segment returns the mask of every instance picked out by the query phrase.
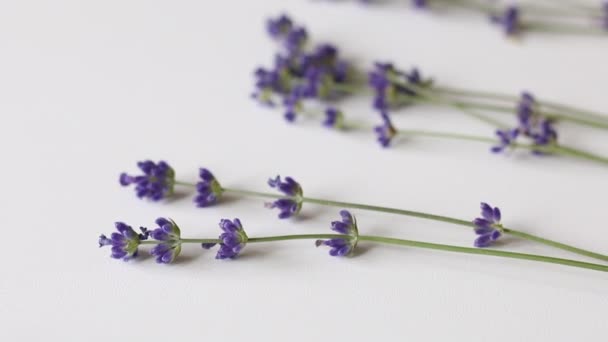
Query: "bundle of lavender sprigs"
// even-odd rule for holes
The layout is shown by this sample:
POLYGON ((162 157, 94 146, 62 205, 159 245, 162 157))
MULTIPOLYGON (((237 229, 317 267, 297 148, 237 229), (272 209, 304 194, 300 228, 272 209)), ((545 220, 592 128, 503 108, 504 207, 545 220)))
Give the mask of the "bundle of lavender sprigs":
POLYGON ((288 16, 283 15, 267 22, 267 30, 272 39, 276 40, 280 49, 276 54, 272 68, 259 67, 255 72, 255 89, 252 96, 264 105, 273 108, 281 107, 287 122, 294 122, 300 117, 319 120, 324 126, 342 131, 363 130, 374 132, 379 143, 387 148, 396 137, 423 137, 474 142, 488 145, 490 151, 496 154, 509 152, 518 149, 528 150, 537 156, 563 156, 608 165, 608 158, 603 156, 566 145, 558 141, 557 123, 566 122, 594 129, 608 129, 608 116, 554 102, 536 99, 530 92, 524 92, 519 96, 492 93, 440 86, 432 79, 423 77, 419 69, 401 70, 391 63, 376 62, 367 73, 359 71, 347 60, 341 57, 336 46, 324 43, 311 46, 306 28, 295 24, 288 16), (390 114, 401 107, 423 104, 453 108, 492 127, 489 136, 472 135, 467 133, 397 128, 392 122, 390 114), (381 124, 374 126, 348 120, 337 104, 346 97, 355 95, 369 96, 372 108, 379 113, 381 124), (325 109, 315 110, 320 105, 325 109))
MULTIPOLYGON (((461 9, 480 13, 489 19, 489 22, 502 28, 507 36, 516 36, 526 32, 537 32, 557 34, 579 34, 602 35, 608 34, 608 1, 604 0, 583 1, 579 0, 562 0, 528 1, 473 0, 404 0, 411 3, 412 7, 421 10, 430 10, 435 9, 439 11, 453 9, 461 9)), ((357 0, 366 4, 378 3, 383 2, 376 0, 357 0)))
MULTIPOLYGON (((175 187, 189 188, 193 195, 193 201, 200 209, 221 203, 224 196, 243 197, 266 199, 264 207, 278 210, 279 219, 288 219, 298 215, 306 204, 339 208, 339 219, 330 223, 331 232, 268 236, 249 236, 238 218, 221 220, 219 226, 221 230, 218 236, 199 238, 184 238, 178 225, 169 218, 157 218, 154 229, 140 227, 139 232, 124 222, 117 222, 113 234, 99 236, 99 247, 111 247, 111 258, 129 260, 138 256, 140 247, 147 246, 158 263, 170 264, 178 258, 183 244, 200 244, 203 249, 217 248, 216 259, 236 259, 247 244, 276 242, 287 240, 311 240, 316 247, 327 246, 331 256, 342 257, 356 255, 358 243, 390 244, 407 247, 535 261, 608 272, 608 255, 598 253, 515 229, 505 224, 500 209, 482 202, 480 217, 464 219, 406 209, 387 207, 305 196, 302 186, 293 178, 276 176, 269 179, 266 184, 279 192, 268 192, 224 186, 207 168, 200 168, 198 182, 177 179, 175 171, 167 162, 146 160, 137 164, 141 172, 136 175, 121 173, 119 183, 124 187, 133 186, 137 198, 158 201, 172 198, 175 187), (473 233, 473 247, 466 247, 364 234, 350 209, 413 217, 468 229, 473 233), (495 245, 505 235, 602 261, 600 264, 533 254, 518 253, 502 250, 505 244, 495 245)), ((393 138, 400 134, 411 136, 417 135, 453 139, 461 139, 489 143, 493 152, 502 152, 508 149, 525 148, 538 155, 564 155, 608 164, 608 159, 558 144, 554 124, 561 120, 602 129, 608 128, 608 121, 601 115, 555 103, 537 101, 528 92, 519 97, 490 94, 436 86, 431 80, 423 78, 416 69, 404 73, 388 63, 376 63, 365 81, 347 60, 339 57, 338 50, 330 44, 321 44, 311 49, 307 48, 308 37, 305 28, 294 25, 290 18, 282 16, 268 22, 268 33, 282 45, 282 51, 276 55, 274 67, 270 70, 261 68, 256 71, 256 90, 253 96, 262 103, 272 107, 283 105, 285 119, 293 123, 299 116, 316 117, 317 113, 312 112, 305 107, 306 101, 316 101, 326 106, 322 120, 324 126, 337 129, 357 129, 365 126, 347 121, 344 115, 334 104, 334 100, 362 91, 367 83, 372 94, 373 106, 380 114, 382 124, 373 128, 382 146, 389 146, 393 138), (496 139, 472 136, 459 133, 399 130, 392 125, 389 113, 396 108, 416 103, 425 103, 454 107, 473 117, 498 126, 496 139), (511 114, 517 123, 514 128, 505 128, 496 120, 477 111, 485 109, 511 114), (505 102, 502 106, 477 103, 469 99, 473 97, 505 102), (520 138, 527 139, 528 143, 518 142, 520 138)))
POLYGON ((535 261, 608 272, 608 265, 584 262, 541 255, 518 253, 489 248, 505 235, 534 242, 608 263, 608 256, 530 234, 505 226, 500 209, 481 202, 481 216, 470 220, 410 210, 339 201, 305 196, 301 185, 291 177, 282 178, 278 176, 269 179, 266 184, 280 193, 226 187, 206 168, 200 168, 198 182, 194 183, 176 179, 174 169, 163 161, 157 163, 149 160, 137 163, 142 174, 132 175, 123 172, 118 179, 123 187, 133 186, 138 198, 159 201, 172 197, 176 186, 190 188, 194 194, 193 200, 197 207, 203 208, 221 203, 224 195, 268 199, 264 206, 270 209, 277 209, 279 219, 287 219, 298 215, 305 203, 340 208, 338 220, 331 222, 330 227, 333 233, 315 233, 292 235, 260 236, 249 236, 238 218, 221 220, 219 224, 221 231, 218 237, 192 238, 183 238, 179 226, 169 218, 158 218, 154 229, 141 228, 139 233, 124 222, 116 222, 116 231, 109 236, 103 235, 99 236, 99 247, 111 246, 111 258, 127 260, 137 257, 140 246, 150 245, 150 252, 158 263, 168 264, 174 262, 179 255, 183 244, 200 244, 203 249, 210 249, 217 246, 216 259, 235 259, 249 243, 267 243, 288 240, 312 240, 317 247, 327 246, 331 256, 341 257, 355 255, 358 243, 369 243, 386 244, 451 252, 483 255, 535 261), (347 208, 414 217, 467 228, 475 233, 474 248, 362 234, 354 215, 347 208))

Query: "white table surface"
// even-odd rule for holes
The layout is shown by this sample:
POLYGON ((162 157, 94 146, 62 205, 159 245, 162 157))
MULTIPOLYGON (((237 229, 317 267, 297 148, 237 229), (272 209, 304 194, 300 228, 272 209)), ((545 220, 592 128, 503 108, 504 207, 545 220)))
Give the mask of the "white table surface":
MULTIPOLYGON (((607 167, 559 158, 538 159, 526 155, 494 156, 478 144, 424 140, 403 141, 390 150, 381 150, 369 134, 336 134, 310 123, 287 125, 278 113, 260 107, 250 100, 253 68, 270 64, 275 48, 262 29, 265 18, 285 12, 306 25, 314 41, 334 41, 348 57, 365 67, 375 60, 390 60, 405 68, 416 65, 443 84, 514 93, 527 88, 539 96, 606 112, 608 105, 606 93, 608 42, 599 38, 529 36, 518 42, 506 40, 482 19, 463 14, 420 14, 398 5, 375 8, 301 0, 225 1, 23 1, 0 2, 0 149, 2 153, 0 210, 3 232, 0 286, 0 339, 4 341, 203 341, 311 340, 378 341, 605 341, 608 312, 608 276, 603 273, 529 262, 364 244, 358 257, 347 259, 330 258, 325 250, 301 241, 247 246, 239 260, 219 262, 196 246, 185 247, 179 262, 172 266, 156 265, 151 258, 126 263, 109 258, 109 250, 96 248, 98 234, 112 232, 114 220, 151 227, 156 216, 170 216, 181 225, 184 237, 216 236, 219 218, 240 217, 250 235, 329 232, 329 222, 337 217, 337 210, 306 205, 301 220, 281 221, 258 200, 238 200, 208 209, 195 209, 189 196, 165 204, 142 201, 116 183, 120 171, 136 172, 135 162, 147 158, 169 160, 181 180, 195 180, 198 166, 210 166, 223 185, 264 190, 266 178, 279 173, 297 178, 307 195, 413 209, 470 219, 478 215, 478 203, 483 200, 503 208, 504 223, 528 232, 608 253, 606 222, 607 167)), ((362 232, 469 246, 475 235, 465 229, 409 218, 356 211, 362 232)), ((396 115, 402 127, 440 129, 491 135, 487 127, 450 110, 415 106, 396 115)), ((561 141, 608 155, 608 138, 605 132, 562 125, 561 141)), ((529 243, 507 239, 501 248, 564 257, 572 255, 529 243)), ((343 107, 354 118, 377 120, 365 100, 352 100, 343 107)))

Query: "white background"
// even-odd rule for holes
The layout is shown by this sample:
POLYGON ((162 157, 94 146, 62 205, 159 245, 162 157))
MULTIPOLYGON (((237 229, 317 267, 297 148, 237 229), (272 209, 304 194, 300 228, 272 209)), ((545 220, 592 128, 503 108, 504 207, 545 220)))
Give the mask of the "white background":
MULTIPOLYGON (((151 203, 136 199, 131 189, 120 188, 116 180, 121 171, 136 172, 135 162, 147 158, 169 160, 181 180, 195 181, 198 166, 210 167, 225 186, 265 190, 265 179, 278 173, 295 177, 310 196, 414 209, 467 219, 476 217, 481 199, 501 207, 508 226, 608 254, 606 226, 607 167, 560 158, 534 158, 526 155, 494 156, 483 145, 422 139, 401 141, 391 150, 380 150, 371 134, 341 134, 329 131, 310 121, 288 126, 278 113, 260 107, 250 99, 253 68, 271 63, 276 46, 265 36, 264 18, 286 12, 307 27, 314 41, 332 41, 362 68, 377 59, 393 61, 404 68, 416 65, 443 84, 513 93, 529 88, 538 96, 606 112, 607 42, 603 38, 532 35, 518 41, 508 40, 482 18, 462 13, 425 14, 411 11, 404 5, 366 8, 353 3, 331 4, 306 0, 230 1, 76 1, 22 1, 0 2, 0 150, 2 155, 0 210, 2 232, 0 294, 0 339, 6 341, 46 340, 69 341, 161 341, 332 340, 605 341, 608 312, 608 275, 598 272, 520 261, 363 244, 358 257, 338 260, 305 241, 249 245, 237 261, 215 261, 214 253, 189 245, 174 266, 157 265, 150 257, 127 263, 109 258, 109 249, 97 249, 97 235, 112 232, 114 220, 151 227, 156 216, 170 216, 181 225, 184 237, 217 236, 219 218, 241 217, 250 236, 326 232, 338 209, 306 205, 299 220, 280 221, 256 199, 233 200, 209 209, 194 209, 189 191, 169 203, 151 203)), ((472 232, 458 227, 402 217, 356 211, 362 232, 469 246, 475 237, 472 232)), ((451 110, 415 106, 395 115, 400 127, 450 130, 491 136, 492 130, 451 110)), ((605 132, 561 125, 561 142, 608 155, 608 139, 605 132)), ((573 255, 506 238, 498 248, 568 257, 573 255)), ((377 121, 366 99, 349 101, 344 108, 349 116, 377 121)))

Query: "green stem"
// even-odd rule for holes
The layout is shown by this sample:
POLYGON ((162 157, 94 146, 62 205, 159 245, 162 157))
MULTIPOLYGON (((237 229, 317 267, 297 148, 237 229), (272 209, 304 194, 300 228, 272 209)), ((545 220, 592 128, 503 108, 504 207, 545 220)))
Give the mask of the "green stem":
MULTIPOLYGON (((570 266, 575 267, 600 271, 608 272, 608 266, 577 261, 569 259, 564 259, 538 255, 502 251, 487 249, 472 248, 418 241, 377 236, 359 235, 357 241, 362 241, 411 247, 460 253, 502 257, 506 258, 519 259, 570 266)), ((347 235, 337 234, 300 234, 298 235, 268 236, 264 237, 253 237, 247 239, 247 243, 258 243, 282 241, 293 240, 310 240, 333 239, 352 239, 353 237, 347 235)), ((219 239, 185 239, 180 239, 180 243, 222 243, 219 239)), ((139 242, 142 245, 153 245, 162 243, 165 241, 147 240, 139 242)))
MULTIPOLYGON (((568 112, 572 115, 566 115, 564 116, 573 121, 580 116, 586 117, 585 121, 592 121, 598 124, 608 125, 608 115, 586 110, 582 110, 565 104, 544 100, 538 102, 539 106, 561 112, 568 112)), ((433 87, 432 90, 448 95, 457 96, 482 98, 488 100, 493 100, 511 103, 516 103, 520 101, 520 97, 511 95, 487 92, 453 88, 447 87, 433 87)), ((512 107, 508 107, 511 112, 515 112, 512 107)))
MULTIPOLYGON (((545 153, 563 155, 585 160, 597 162, 608 166, 608 158, 562 145, 546 146, 539 146, 532 144, 513 144, 512 147, 517 148, 523 148, 533 150, 537 150, 545 153)), ((436 138, 471 141, 494 144, 498 141, 495 139, 479 136, 453 133, 416 130, 398 130, 398 133, 403 135, 418 136, 422 136, 436 138)))
MULTIPOLYGON (((476 226, 471 221, 445 216, 410 210, 401 209, 370 205, 356 203, 337 201, 307 197, 303 197, 299 199, 304 203, 308 203, 331 207, 357 209, 405 216, 447 223, 473 228, 476 226)), ((504 233, 566 251, 604 261, 608 261, 608 256, 547 239, 539 237, 512 229, 504 227, 502 227, 504 233)), ((270 198, 274 199, 285 198, 284 195, 253 191, 230 188, 222 188, 223 192, 236 194, 246 196, 262 198, 270 198)), ((184 182, 176 182, 176 184, 192 184, 184 182)), ((208 242, 213 243, 213 241, 199 241, 202 242, 208 242)), ((320 237, 324 239, 329 237, 320 237)))
POLYGON ((608 272, 608 266, 571 260, 538 255, 502 251, 487 249, 472 248, 423 242, 384 237, 360 235, 358 241, 364 241, 420 248, 452 252, 500 257, 533 261, 563 265, 600 271, 604 272, 608 272))
POLYGON ((600 260, 604 261, 608 261, 608 256, 575 247, 558 242, 546 239, 523 232, 505 228, 503 231, 507 234, 527 240, 535 242, 570 252, 581 255, 600 260))
MULTIPOLYGON (((403 83, 400 79, 394 79, 390 80, 394 83, 410 89, 416 93, 416 95, 420 97, 427 102, 451 106, 459 110, 463 113, 469 116, 498 128, 506 128, 506 125, 499 121, 465 107, 458 103, 444 99, 432 91, 412 83, 403 83)), ((417 98, 412 96, 408 98, 411 100, 417 98)))

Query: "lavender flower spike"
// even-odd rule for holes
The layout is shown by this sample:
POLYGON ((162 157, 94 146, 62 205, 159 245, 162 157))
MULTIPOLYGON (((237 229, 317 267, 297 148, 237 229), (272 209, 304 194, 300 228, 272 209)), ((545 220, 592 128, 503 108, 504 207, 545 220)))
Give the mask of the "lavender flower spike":
POLYGON ((475 232, 479 237, 475 240, 474 245, 480 248, 487 247, 494 243, 502 235, 503 229, 501 222, 501 210, 497 207, 491 207, 489 204, 481 202, 481 217, 475 219, 473 222, 476 227, 475 232))
POLYGON ((117 259, 122 259, 126 261, 136 257, 138 253, 138 247, 141 241, 147 239, 149 233, 146 228, 140 227, 141 234, 136 233, 132 228, 132 227, 122 222, 116 222, 115 226, 118 232, 112 233, 109 238, 102 234, 99 238, 99 247, 107 246, 111 246, 111 257, 117 259))
POLYGON ((200 181, 196 185, 197 195, 194 199, 194 201, 198 207, 207 207, 215 204, 222 194, 223 190, 220 184, 214 176, 209 170, 205 168, 200 168, 199 173, 200 181))
POLYGON ((520 11, 518 7, 513 5, 507 7, 503 14, 499 15, 495 15, 491 16, 491 20, 495 23, 502 26, 504 31, 508 36, 513 36, 520 32, 521 27, 520 16, 520 11))
POLYGON ((396 129, 392 124, 389 117, 388 112, 384 111, 380 114, 383 120, 383 124, 379 126, 374 127, 374 130, 377 136, 377 140, 381 145, 382 147, 386 147, 390 146, 391 141, 398 133, 396 129))
MULTIPOLYGON (((216 259, 235 259, 246 245, 248 237, 243 228, 241 222, 237 217, 234 220, 222 219, 219 224, 220 227, 223 232, 219 237, 222 242, 220 243, 220 247, 216 255, 216 259)), ((216 245, 207 243, 202 245, 203 248, 208 249, 216 245)))
POLYGON ((498 145, 493 146, 490 150, 494 153, 500 153, 509 148, 514 146, 516 140, 519 135, 519 129, 513 129, 509 130, 496 130, 496 134, 499 139, 498 145))
POLYGON ((137 162, 138 167, 143 173, 142 175, 132 176, 125 173, 122 173, 119 178, 119 183, 123 186, 135 185, 135 191, 138 198, 148 198, 154 201, 158 201, 164 198, 172 196, 175 182, 175 172, 166 162, 162 161, 156 163, 150 160, 137 162))
POLYGON ((271 209, 278 208, 280 212, 278 216, 281 219, 285 219, 298 214, 302 207, 302 203, 303 191, 299 183, 297 183, 292 177, 286 177, 284 182, 279 175, 274 178, 269 179, 268 183, 272 188, 276 188, 287 196, 279 199, 271 203, 266 203, 266 207, 271 209))
POLYGON ((340 213, 341 217, 341 221, 333 221, 331 224, 331 229, 340 234, 344 234, 346 238, 337 238, 326 240, 316 240, 316 247, 323 245, 331 247, 329 254, 332 256, 351 256, 358 242, 358 229, 355 217, 347 210, 341 210, 340 213))
POLYGON ((323 122, 323 126, 330 128, 339 129, 345 128, 344 127, 344 116, 342 112, 334 107, 328 107, 325 112, 325 119, 323 122))
POLYGON ((181 251, 180 229, 174 221, 164 218, 159 218, 155 222, 160 227, 150 232, 150 235, 154 240, 163 241, 157 245, 149 252, 156 257, 156 262, 159 263, 168 264, 174 261, 181 251))

